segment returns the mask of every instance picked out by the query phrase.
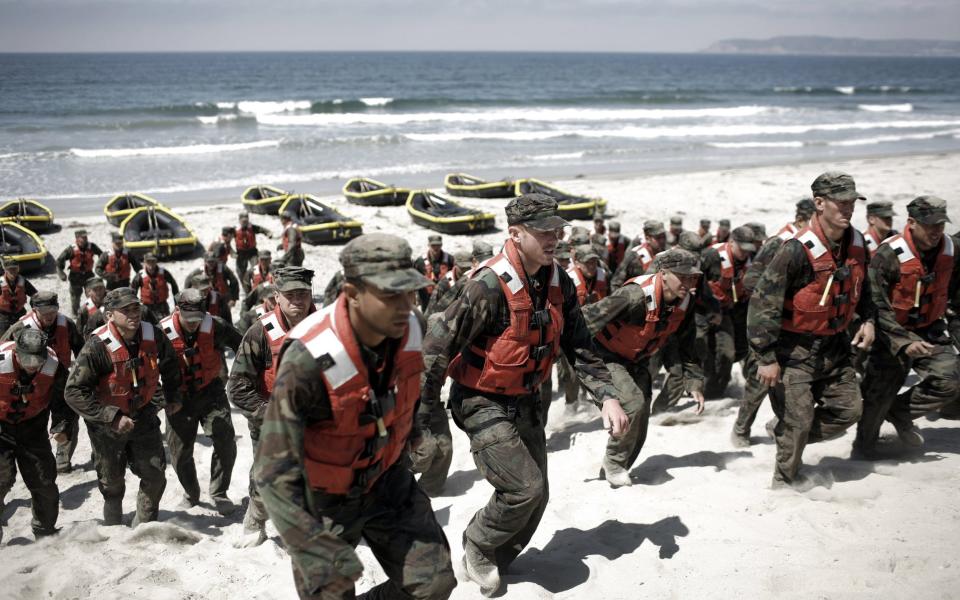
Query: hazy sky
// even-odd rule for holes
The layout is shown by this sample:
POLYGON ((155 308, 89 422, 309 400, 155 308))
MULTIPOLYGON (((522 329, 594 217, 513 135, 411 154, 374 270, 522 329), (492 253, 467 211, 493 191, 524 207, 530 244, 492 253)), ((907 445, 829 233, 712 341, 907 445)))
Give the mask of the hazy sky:
POLYGON ((958 39, 960 0, 219 0, 0 0, 0 51, 164 51, 215 50, 557 50, 586 51, 696 51, 723 37, 764 38, 777 35, 822 35, 873 38, 958 39))

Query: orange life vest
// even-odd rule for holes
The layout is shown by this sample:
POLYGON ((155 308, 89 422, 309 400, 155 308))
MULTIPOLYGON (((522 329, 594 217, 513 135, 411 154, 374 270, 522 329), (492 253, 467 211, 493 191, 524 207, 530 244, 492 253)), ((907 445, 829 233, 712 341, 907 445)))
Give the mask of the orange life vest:
POLYGON ((421 351, 422 331, 415 315, 410 313, 407 329, 393 362, 389 380, 389 392, 383 397, 375 398, 356 338, 351 326, 345 297, 341 296, 336 303, 308 317, 289 333, 291 338, 300 340, 319 364, 333 414, 332 420, 306 426, 303 443, 305 475, 310 486, 330 494, 359 495, 369 491, 381 475, 401 458, 412 427, 414 412, 420 393, 420 375, 424 368, 421 351))
POLYGON ((96 305, 91 298, 87 297, 83 300, 82 308, 88 316, 91 316, 102 310, 102 308, 96 305))
POLYGON ((16 282, 12 287, 5 275, 0 275, 0 312, 11 314, 16 314, 25 308, 26 302, 25 281, 23 277, 18 275, 16 282))
POLYGON ((451 361, 449 368, 450 377, 465 387, 488 393, 513 396, 528 395, 537 392, 541 383, 549 376, 554 360, 560 351, 560 336, 564 325, 563 299, 559 276, 560 268, 556 263, 552 266, 545 306, 542 310, 535 310, 529 291, 517 248, 512 240, 507 240, 501 253, 478 268, 474 277, 484 269, 491 269, 498 277, 510 314, 510 324, 499 336, 483 336, 475 340, 451 361))
POLYGON ((608 323, 606 327, 596 334, 596 339, 600 345, 629 361, 633 361, 652 355, 666 344, 669 338, 679 329, 690 307, 691 295, 687 294, 683 301, 678 304, 669 306, 664 306, 662 273, 637 276, 625 282, 624 286, 632 284, 639 285, 643 291, 646 299, 646 315, 644 324, 640 325, 618 320, 608 323), (666 310, 667 318, 660 320, 666 310))
POLYGON ((224 263, 218 261, 215 272, 213 275, 206 273, 206 267, 204 267, 204 273, 211 277, 212 280, 211 285, 212 289, 224 295, 229 295, 229 290, 224 273, 224 263))
POLYGON ((219 377, 221 365, 221 358, 214 345, 214 324, 213 319, 209 314, 205 315, 195 334, 195 338, 191 346, 187 348, 179 316, 180 312, 177 308, 172 315, 160 320, 160 326, 170 341, 176 353, 180 358, 179 362, 181 377, 181 392, 189 391, 194 392, 202 390, 219 377))
POLYGON ((739 271, 736 270, 735 263, 731 246, 732 242, 712 244, 711 248, 717 251, 720 257, 721 265, 721 276, 719 280, 707 282, 713 295, 723 308, 731 308, 736 304, 748 301, 748 295, 743 285, 743 278, 750 264, 749 259, 739 271))
POLYGON ((797 228, 793 223, 788 223, 778 231, 777 236, 781 239, 785 241, 794 238, 797 234, 799 230, 797 228))
MULTIPOLYGON (((435 283, 445 276, 451 269, 450 265, 451 259, 450 255, 443 250, 440 262, 439 272, 434 272, 433 265, 429 255, 429 250, 422 255, 424 266, 424 276, 435 283)), ((430 285, 425 288, 425 292, 429 295, 433 292, 435 285, 430 285)))
POLYGON ((281 242, 281 246, 284 252, 289 251, 291 243, 288 236, 288 231, 292 228, 296 233, 294 245, 299 246, 302 242, 302 234, 299 228, 296 224, 289 224, 284 229, 281 242))
POLYGON ((129 280, 131 269, 130 259, 128 254, 124 249, 118 252, 114 249, 108 250, 108 257, 104 268, 104 272, 118 275, 121 280, 129 280))
POLYGON ((818 217, 814 217, 809 226, 798 232, 795 238, 802 244, 814 273, 814 279, 791 298, 785 298, 782 327, 786 331, 824 336, 829 336, 846 330, 855 313, 866 274, 866 252, 861 232, 849 227, 844 243, 846 259, 840 268, 835 262, 829 244, 822 232, 818 217))
MULTIPOLYGON (((278 304, 272 311, 266 313, 258 319, 262 326, 271 352, 270 366, 260 373, 258 384, 258 389, 265 398, 271 394, 276 375, 276 370, 278 366, 279 353, 289 331, 286 327, 286 320, 278 304)), ((310 315, 317 310, 312 303, 309 309, 310 315)))
POLYGON ((251 288, 254 289, 265 281, 271 283, 275 282, 271 271, 267 271, 265 274, 261 269, 259 263, 254 270, 251 280, 251 288))
POLYGON ((166 304, 169 296, 169 287, 165 277, 165 272, 162 267, 158 267, 155 274, 151 275, 143 268, 140 273, 141 283, 139 290, 142 303, 146 305, 166 304))
POLYGON ((251 225, 246 227, 239 227, 235 228, 235 238, 236 248, 238 252, 252 250, 256 250, 256 235, 251 225))
POLYGON ((129 416, 133 412, 130 408, 139 409, 149 404, 159 384, 158 355, 158 348, 155 338, 155 329, 151 323, 141 322, 140 340, 137 357, 131 362, 131 357, 121 335, 111 322, 95 330, 92 335, 98 337, 104 344, 110 356, 113 368, 110 374, 101 378, 97 393, 100 401, 103 405, 116 406, 124 414, 129 416))
POLYGON ((87 243, 86 248, 82 249, 74 243, 73 248, 72 256, 69 263, 69 268, 71 272, 76 272, 87 273, 93 271, 94 255, 91 245, 87 243))
POLYGON ((911 231, 908 227, 902 235, 895 235, 885 241, 895 252, 900 263, 900 279, 890 292, 890 300, 898 323, 909 330, 925 328, 944 316, 948 304, 950 280, 954 266, 955 256, 954 242, 950 236, 943 235, 932 273, 928 273, 913 243, 911 231))
POLYGON ((18 423, 33 418, 40 414, 49 406, 52 386, 59 364, 54 350, 48 348, 48 357, 40 370, 36 372, 28 385, 21 385, 19 374, 20 369, 15 357, 15 341, 0 343, 0 421, 11 423, 18 423))
MULTIPOLYGON (((65 368, 69 368, 71 364, 71 352, 69 334, 66 318, 63 314, 58 314, 55 323, 55 331, 48 341, 53 348, 58 358, 59 362, 63 364, 65 368)), ((19 319, 25 329, 34 329, 46 333, 36 316, 35 311, 32 310, 19 319)))
POLYGON ((880 245, 884 240, 879 234, 873 226, 869 226, 867 231, 863 233, 865 244, 871 258, 875 255, 880 245))
POLYGON ((643 272, 646 272, 652 263, 655 257, 655 254, 649 246, 648 243, 644 243, 630 249, 636 254, 641 263, 641 268, 643 272))
POLYGON ((208 291, 207 302, 207 307, 206 311, 209 315, 214 316, 221 317, 220 302, 220 294, 212 289, 208 291))
POLYGON ((580 269, 574 265, 571 265, 567 272, 576 286, 578 303, 582 306, 585 304, 588 297, 591 293, 595 294, 597 300, 604 298, 607 294, 607 284, 605 271, 602 267, 598 267, 596 275, 592 283, 588 285, 585 277, 580 269))

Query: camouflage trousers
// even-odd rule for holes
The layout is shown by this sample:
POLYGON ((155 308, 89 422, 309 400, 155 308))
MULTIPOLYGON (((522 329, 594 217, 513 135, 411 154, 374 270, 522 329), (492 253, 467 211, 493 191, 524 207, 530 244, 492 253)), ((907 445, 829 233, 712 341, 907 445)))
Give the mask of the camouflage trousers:
POLYGON ((0 422, 0 507, 2 507, 7 495, 15 482, 18 469, 32 498, 31 510, 32 514, 31 526, 35 535, 40 536, 54 533, 59 511, 59 492, 56 482, 56 466, 47 431, 47 424, 49 420, 49 411, 44 411, 40 414, 19 424, 0 422))
POLYGON ((670 338, 666 345, 647 362, 656 369, 650 369, 651 376, 655 378, 661 364, 665 369, 666 375, 662 387, 653 403, 651 413, 656 415, 677 405, 686 393, 685 383, 682 363, 680 359, 678 339, 674 336, 670 338))
POLYGON ((432 437, 429 443, 424 443, 415 451, 411 453, 412 469, 414 473, 420 473, 419 484, 423 491, 432 497, 438 496, 442 493, 448 476, 453 454, 452 437, 446 409, 438 402, 430 416, 429 430, 432 437))
POLYGON ((957 356, 952 346, 941 344, 935 346, 934 355, 912 358, 901 355, 893 355, 885 348, 875 348, 868 359, 861 389, 863 397, 863 414, 858 426, 855 444, 861 449, 870 450, 875 446, 884 420, 890 421, 898 431, 910 430, 914 418, 937 410, 954 400, 960 388, 960 373, 957 356), (904 392, 898 393, 911 369, 920 377, 920 381, 904 392))
POLYGON ((251 289, 247 286, 246 279, 244 276, 247 271, 250 264, 256 264, 258 259, 258 250, 255 248, 247 250, 236 250, 235 273, 240 279, 245 293, 249 293, 251 289))
POLYGON ((210 469, 210 482, 209 493, 212 498, 225 497, 228 491, 237 454, 237 448, 230 408, 222 382, 217 379, 203 390, 185 396, 183 408, 174 415, 167 415, 166 440, 174 470, 189 500, 199 501, 200 490, 194 458, 194 448, 199 425, 212 442, 213 448, 210 469))
MULTIPOLYGON (((332 527, 342 528, 339 538, 355 547, 364 540, 388 577, 387 581, 366 592, 362 597, 367 600, 408 599, 447 599, 457 583, 452 567, 449 544, 435 516, 429 499, 417 484, 409 470, 398 463, 388 469, 377 481, 370 492, 356 498, 312 491, 311 511, 318 520, 332 519, 332 527)), ((335 596, 311 587, 311 565, 302 563, 292 565, 300 598, 335 599, 354 599, 354 590, 335 596)), ((330 570, 326 560, 322 572, 330 570)))
POLYGON ((650 414, 651 380, 650 371, 646 360, 640 360, 632 363, 623 364, 616 362, 607 362, 613 383, 617 390, 620 404, 629 419, 629 427, 621 438, 610 437, 607 443, 605 456, 607 460, 625 470, 629 470, 638 457, 647 436, 650 414))
MULTIPOLYGON (((244 522, 258 525, 262 527, 266 523, 268 516, 260 493, 255 481, 255 470, 256 460, 252 460, 250 469, 248 491, 249 501, 244 522)), ((251 440, 253 458, 255 459, 258 452, 261 429, 263 424, 262 417, 248 416, 247 418, 248 428, 251 440)))
POLYGON ((69 436, 66 442, 57 444, 56 455, 56 467, 59 472, 69 472, 72 468, 72 461, 78 442, 79 434, 80 430, 79 425, 79 420, 75 420, 70 422, 65 433, 69 436))
POLYGON ((715 326, 708 326, 706 334, 706 351, 710 354, 711 360, 705 362, 704 367, 705 382, 704 389, 704 395, 708 398, 718 398, 724 395, 731 379, 731 375, 733 364, 744 359, 747 355, 746 318, 747 310, 745 304, 740 304, 729 310, 724 311, 720 324, 715 326))
POLYGON ((769 388, 756 379, 759 366, 756 354, 750 350, 743 362, 743 370, 745 381, 743 398, 740 405, 734 428, 735 435, 749 439, 751 428, 756 418, 758 412, 769 392, 769 388))
POLYGON ((105 501, 105 511, 112 506, 120 506, 125 492, 125 477, 127 465, 140 480, 136 509, 137 519, 141 522, 154 521, 158 517, 159 503, 166 486, 165 471, 166 464, 159 418, 155 410, 149 407, 135 417, 135 426, 130 432, 123 434, 115 432, 107 424, 86 422, 87 428, 94 454, 94 463, 98 479, 98 486, 105 501))
POLYGON ((774 433, 777 448, 774 480, 788 483, 794 481, 802 461, 802 453, 807 444, 836 438, 858 421, 861 415, 862 403, 855 370, 849 360, 842 360, 831 368, 814 373, 799 366, 782 366, 781 383, 771 389, 771 403, 778 420, 774 433))
POLYGON ((463 534, 486 555, 494 557, 501 570, 505 570, 529 542, 536 530, 543 515, 549 496, 546 442, 539 404, 539 394, 532 396, 488 398, 453 382, 450 397, 454 420, 468 435, 474 461, 480 473, 495 489, 487 504, 474 515, 463 534))

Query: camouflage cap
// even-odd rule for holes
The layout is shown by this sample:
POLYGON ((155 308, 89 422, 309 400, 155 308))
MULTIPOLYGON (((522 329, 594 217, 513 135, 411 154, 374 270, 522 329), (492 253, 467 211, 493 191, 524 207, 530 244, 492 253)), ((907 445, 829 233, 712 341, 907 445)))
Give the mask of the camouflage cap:
POLYGON ((620 222, 616 221, 609 221, 607 224, 607 229, 612 232, 621 232, 621 226, 620 222))
POLYGON ((405 239, 393 235, 381 233, 372 233, 362 235, 350 241, 341 251, 340 259, 345 279, 358 279, 388 293, 396 293, 413 291, 429 286, 432 282, 413 267, 411 248, 405 239))
POLYGON ((110 311, 114 310, 121 309, 132 304, 139 304, 140 301, 135 292, 130 287, 121 287, 109 291, 104 298, 103 306, 104 310, 110 311))
POLYGON ((705 229, 709 229, 712 223, 710 219, 701 219, 700 222, 700 226, 705 229))
POLYGON ((479 261, 483 261, 493 257, 493 245, 483 241, 477 240, 473 242, 472 251, 472 258, 479 261))
POLYGON ((434 234, 428 236, 428 245, 442 245, 443 241, 441 235, 434 234))
POLYGON ((4 269, 13 268, 19 268, 20 266, 19 260, 14 256, 7 255, 2 257, 2 265, 4 269))
POLYGON ((87 236, 88 234, 87 230, 83 229, 78 229, 74 231, 75 237, 78 237, 87 236))
POLYGON ((758 242, 767 238, 767 234, 765 225, 761 223, 757 222, 748 222, 745 226, 753 230, 754 235, 754 239, 758 242))
POLYGON ((558 216, 558 202, 553 198, 541 193, 529 193, 510 200, 505 208, 508 225, 523 225, 536 230, 545 231, 555 230, 568 225, 567 221, 558 216))
POLYGON ((29 328, 21 328, 14 337, 15 346, 14 350, 17 359, 21 366, 28 368, 35 369, 42 367, 48 357, 48 337, 44 332, 37 329, 29 328))
POLYGON ((662 252, 655 257, 653 264, 655 270, 660 271, 669 271, 680 274, 689 275, 700 275, 702 272, 699 267, 700 263, 699 258, 696 254, 681 248, 675 248, 662 252))
POLYGON ((565 240, 559 240, 555 249, 554 255, 556 259, 572 259, 572 247, 569 241, 565 240))
POLYGON ((192 288, 187 288, 180 293, 176 299, 176 303, 180 316, 180 320, 189 323, 196 323, 201 321, 205 314, 205 310, 204 303, 206 298, 198 289, 192 288))
POLYGON ((144 255, 144 262, 153 262, 153 263, 157 262, 157 258, 155 254, 151 252, 149 252, 144 255))
POLYGON ((691 252, 698 253, 703 249, 703 239, 693 231, 683 231, 678 238, 678 245, 683 249, 691 252))
POLYGON ((193 287, 199 290, 209 290, 212 286, 212 282, 210 277, 204 273, 199 274, 194 276, 192 280, 192 287, 193 287))
POLYGON ((732 240, 743 250, 749 252, 755 252, 757 249, 756 241, 757 241, 754 231, 751 227, 745 225, 736 228, 732 230, 731 235, 732 240))
POLYGON ((461 250, 454 253, 454 258, 455 264, 463 270, 468 270, 472 268, 472 252, 465 250, 461 250))
POLYGON ((857 192, 853 177, 846 173, 838 171, 829 171, 820 175, 816 178, 811 186, 814 196, 828 198, 841 201, 858 200, 864 200, 866 199, 857 192))
POLYGON ((808 219, 816 212, 815 204, 811 198, 803 198, 796 203, 796 213, 808 219))
POLYGON ((592 259, 600 260, 600 257, 594 246, 589 244, 575 246, 573 255, 576 262, 584 263, 592 259))
POLYGON ((680 215, 675 215, 670 217, 670 225, 673 226, 682 226, 683 222, 683 217, 680 215))
POLYGON ((936 196, 926 195, 915 198, 907 205, 908 216, 918 222, 925 225, 932 225, 945 223, 951 221, 947 214, 947 204, 945 200, 936 196))
POLYGON ((121 232, 112 232, 111 234, 111 238, 113 242, 123 241, 124 238, 121 232))
POLYGON ((728 219, 721 219, 718 221, 718 225, 721 229, 722 228, 730 229, 731 225, 730 220, 728 219))
POLYGON ((278 291, 283 292, 291 291, 301 289, 311 290, 314 271, 300 266, 284 265, 273 271, 274 281, 278 291))
POLYGON ((875 201, 867 204, 866 208, 867 216, 888 217, 892 217, 896 215, 893 209, 893 203, 889 201, 875 201))
POLYGON ((662 222, 655 220, 648 220, 644 222, 643 231, 645 236, 654 236, 662 234, 665 234, 666 230, 662 222))
POLYGON ((83 286, 85 290, 91 290, 97 287, 105 287, 105 282, 102 278, 94 276, 96 277, 92 277, 85 282, 83 286))
POLYGON ((33 308, 48 307, 58 307, 59 305, 57 293, 52 291, 39 291, 31 297, 31 305, 33 308))
POLYGON ((270 250, 263 249, 258 251, 258 259, 271 259, 272 255, 270 250))

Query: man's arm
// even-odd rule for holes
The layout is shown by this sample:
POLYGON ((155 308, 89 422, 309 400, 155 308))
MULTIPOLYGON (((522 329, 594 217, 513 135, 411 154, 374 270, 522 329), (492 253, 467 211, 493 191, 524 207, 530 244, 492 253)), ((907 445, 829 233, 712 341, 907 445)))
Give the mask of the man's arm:
POLYGON ((234 326, 228 323, 222 318, 213 316, 214 328, 215 347, 221 351, 225 348, 230 348, 236 352, 240 346, 243 336, 234 326))
POLYGON ((89 245, 93 254, 99 257, 103 254, 102 250, 94 243, 90 242, 89 245))
POLYGON ((37 293, 37 288, 28 280, 24 279, 24 286, 25 294, 29 297, 31 297, 37 293))
POLYGON ((76 361, 74 366, 67 379, 64 395, 66 403, 77 413, 87 421, 108 424, 113 422, 119 411, 118 407, 101 404, 96 395, 100 380, 104 376, 109 375, 113 368, 109 355, 102 341, 94 335, 88 338, 76 361))
POLYGON ((233 271, 228 267, 224 265, 223 270, 230 296, 233 301, 239 300, 239 296, 240 286, 237 278, 233 271))
POLYGON ((794 283, 802 276, 803 266, 807 261, 804 249, 798 240, 790 240, 782 245, 760 277, 749 303, 747 322, 748 339, 751 347, 757 355, 761 366, 776 363, 776 346, 780 336, 783 314, 784 300, 787 290, 795 287, 794 283))
POLYGON ((270 230, 261 226, 255 224, 251 224, 252 229, 255 234, 263 234, 269 238, 273 236, 270 230))
POLYGON ((64 265, 71 259, 73 252, 72 246, 67 246, 59 255, 56 260, 56 267, 58 275, 62 278, 66 276, 64 269, 64 265))
POLYGON ((686 390, 691 393, 696 392, 702 392, 704 387, 704 374, 700 358, 696 350, 696 334, 695 311, 688 311, 679 329, 676 333, 678 337, 679 356, 683 373, 683 380, 686 390))
POLYGON ((267 361, 272 359, 269 349, 266 343, 265 334, 261 323, 257 320, 244 335, 241 342, 231 369, 227 385, 227 393, 231 401, 249 417, 264 405, 264 400, 258 390, 258 384, 259 374, 267 368, 267 361))
POLYGON ((615 291, 623 286, 628 278, 628 272, 632 263, 640 258, 638 256, 635 252, 628 250, 625 254, 623 260, 617 268, 610 281, 611 291, 615 291))
POLYGON ((51 434, 60 433, 68 433, 72 427, 72 423, 78 419, 78 414, 72 410, 66 403, 64 399, 64 394, 68 373, 66 368, 60 363, 55 374, 50 393, 51 426, 49 431, 51 434))
POLYGON ((142 285, 142 282, 139 270, 138 270, 133 277, 130 285, 131 289, 133 289, 136 294, 142 285))
MULTIPOLYGON (((159 328, 155 328, 155 337, 157 345, 159 358, 159 369, 163 384, 162 388, 164 401, 162 405, 158 402, 155 403, 163 408, 182 403, 182 399, 180 394, 181 374, 179 363, 180 359, 168 338, 159 328)), ((154 400, 158 400, 158 395, 154 395, 154 400)))
POLYGON ((783 243, 782 239, 776 236, 766 241, 755 256, 742 281, 745 292, 751 295, 765 269, 783 243))
POLYGON ((623 320, 632 323, 640 323, 645 317, 646 311, 645 294, 639 285, 622 286, 611 295, 596 302, 582 307, 581 312, 589 333, 594 337, 612 321, 623 320))
POLYGON ((179 287, 175 279, 169 270, 164 269, 164 277, 171 289, 173 295, 175 296, 180 293, 179 287))
MULTIPOLYGON (((67 324, 69 345, 74 356, 78 356, 86 342, 76 322, 69 318, 65 320, 67 324)), ((81 314, 86 312, 81 308, 81 314)))
POLYGON ((98 258, 95 264, 94 271, 96 275, 106 280, 109 280, 109 277, 105 270, 109 257, 108 253, 102 253, 98 258))

